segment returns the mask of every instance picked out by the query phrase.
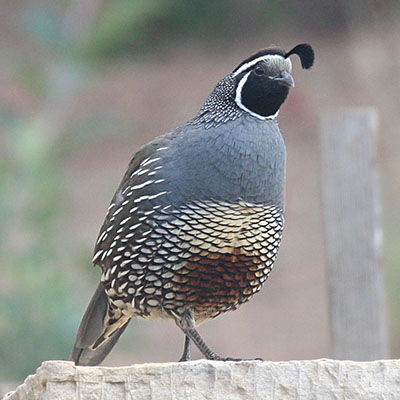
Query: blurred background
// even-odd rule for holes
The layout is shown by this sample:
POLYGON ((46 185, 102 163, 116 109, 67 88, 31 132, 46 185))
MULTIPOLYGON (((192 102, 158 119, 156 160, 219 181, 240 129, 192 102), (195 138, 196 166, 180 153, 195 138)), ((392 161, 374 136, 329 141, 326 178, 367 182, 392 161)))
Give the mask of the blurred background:
MULTIPOLYGON (((278 45, 288 50, 298 43, 310 42, 316 51, 316 63, 311 71, 302 71, 298 59, 293 58, 295 86, 281 110, 279 119, 288 150, 287 211, 283 243, 273 272, 260 294, 238 310, 200 327, 200 332, 212 348, 222 355, 264 358, 268 360, 304 359, 330 357, 331 347, 320 191, 320 116, 323 111, 337 107, 374 106, 380 117, 378 160, 382 186, 384 245, 382 262, 385 272, 391 357, 400 357, 400 177, 400 95, 400 6, 398 1, 330 0, 323 1, 225 0, 216 2, 173 0, 86 0, 0 0, 0 377, 0 381, 21 381, 38 367, 43 360, 68 358, 83 313, 100 277, 100 270, 91 266, 94 243, 109 204, 131 157, 142 143, 181 124, 194 116, 218 81, 254 52, 270 44, 278 45)), ((134 320, 104 365, 127 365, 135 363, 176 361, 180 358, 184 338, 174 323, 134 320)))

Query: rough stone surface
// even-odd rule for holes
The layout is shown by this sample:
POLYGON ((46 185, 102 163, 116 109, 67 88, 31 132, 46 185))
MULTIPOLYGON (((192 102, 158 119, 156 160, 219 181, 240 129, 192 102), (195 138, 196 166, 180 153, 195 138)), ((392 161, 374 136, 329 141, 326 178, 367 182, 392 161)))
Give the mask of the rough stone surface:
POLYGON ((72 362, 62 361, 46 361, 38 369, 35 375, 31 375, 14 391, 7 394, 3 399, 12 400, 104 400, 112 399, 125 400, 211 400, 220 399, 227 400, 252 399, 306 400, 321 399, 326 400, 353 399, 362 400, 400 399, 400 360, 387 360, 367 362, 340 361, 324 359, 308 361, 271 362, 252 361, 234 362, 222 362, 202 360, 183 363, 145 364, 114 368, 108 367, 76 367, 72 362))

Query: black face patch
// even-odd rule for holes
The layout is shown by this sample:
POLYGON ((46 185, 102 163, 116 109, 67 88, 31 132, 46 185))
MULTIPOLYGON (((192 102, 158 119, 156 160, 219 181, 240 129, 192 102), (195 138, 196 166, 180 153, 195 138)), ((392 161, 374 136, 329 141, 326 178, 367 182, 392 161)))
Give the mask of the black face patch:
MULTIPOLYGON (((274 116, 282 104, 285 100, 289 92, 289 88, 268 76, 266 73, 262 74, 262 68, 257 64, 252 70, 248 76, 244 84, 241 88, 240 99, 243 106, 250 111, 262 117, 274 116)), ((246 74, 241 74, 238 76, 239 80, 245 79, 246 74)))

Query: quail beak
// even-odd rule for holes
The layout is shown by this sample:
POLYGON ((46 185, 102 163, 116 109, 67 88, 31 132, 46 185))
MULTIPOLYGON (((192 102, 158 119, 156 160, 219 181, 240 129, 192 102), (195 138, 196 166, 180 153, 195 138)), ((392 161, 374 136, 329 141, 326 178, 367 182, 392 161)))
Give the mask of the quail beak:
POLYGON ((274 80, 278 81, 278 83, 288 87, 294 87, 295 85, 294 79, 293 78, 289 72, 283 71, 280 75, 279 77, 274 78, 274 80))

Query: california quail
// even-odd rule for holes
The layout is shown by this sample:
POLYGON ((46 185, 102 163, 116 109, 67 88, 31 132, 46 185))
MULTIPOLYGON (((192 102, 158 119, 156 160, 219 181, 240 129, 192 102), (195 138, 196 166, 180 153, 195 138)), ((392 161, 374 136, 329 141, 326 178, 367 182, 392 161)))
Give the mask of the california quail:
POLYGON ((195 325, 216 317, 224 312, 236 309, 258 292, 270 273, 280 244, 284 219, 284 201, 286 149, 276 118, 280 107, 294 83, 291 73, 290 54, 298 54, 303 68, 309 69, 315 60, 311 45, 301 44, 286 53, 278 47, 269 47, 244 60, 236 69, 219 82, 195 118, 174 130, 156 138, 142 147, 133 158, 111 203, 96 243, 93 262, 102 269, 101 281, 87 309, 80 326, 71 358, 78 365, 95 365, 100 363, 111 350, 132 317, 173 319, 185 335, 185 347, 181 360, 190 360, 190 344, 192 340, 207 359, 224 360, 209 348, 195 329, 195 325))

